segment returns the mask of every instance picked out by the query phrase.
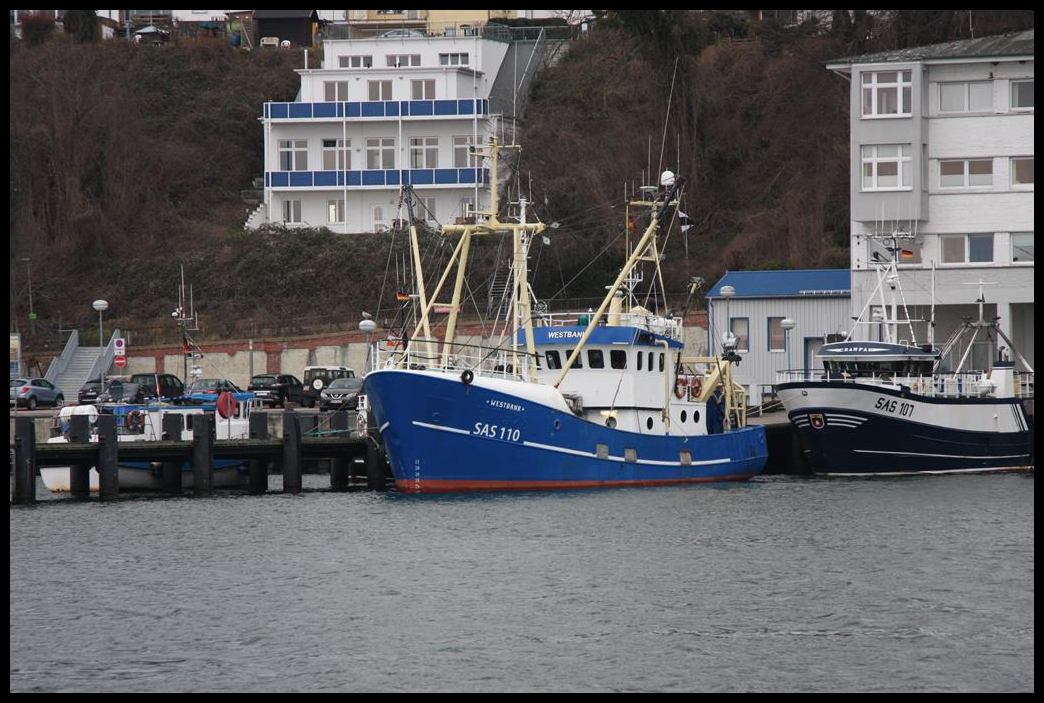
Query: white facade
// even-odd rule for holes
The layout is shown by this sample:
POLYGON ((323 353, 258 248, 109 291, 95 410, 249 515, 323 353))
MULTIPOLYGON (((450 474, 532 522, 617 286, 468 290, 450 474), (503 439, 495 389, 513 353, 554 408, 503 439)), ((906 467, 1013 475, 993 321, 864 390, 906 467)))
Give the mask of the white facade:
POLYGON ((320 67, 301 68, 301 89, 294 103, 266 103, 263 119, 265 138, 265 196, 262 217, 252 218, 252 223, 273 222, 293 226, 324 227, 340 232, 374 232, 388 227, 407 216, 399 201, 400 184, 411 183, 425 207, 417 215, 444 225, 464 216, 465 206, 480 209, 488 206, 488 165, 468 153, 468 144, 485 145, 498 129, 498 116, 489 114, 489 94, 510 44, 473 37, 412 37, 324 41, 320 67))
MULTIPOLYGON (((1033 361, 1034 205, 1034 132, 1032 31, 1014 36, 1027 50, 1001 50, 994 55, 975 40, 948 45, 945 55, 936 46, 857 58, 829 66, 848 75, 851 81, 851 220, 852 316, 857 315, 878 283, 870 259, 885 252, 872 235, 906 230, 913 238, 900 241, 904 296, 914 318, 927 320, 931 317, 933 263, 936 270, 934 343, 939 346, 968 315, 978 319, 979 280, 988 283, 983 289, 989 316, 998 315, 1000 326, 1032 365, 1033 361)), ((976 368, 986 367, 1004 341, 980 339, 973 356, 976 368)), ((913 329, 918 343, 928 342, 928 322, 916 322, 913 329)), ((858 338, 878 338, 880 326, 863 326, 855 332, 858 338)))

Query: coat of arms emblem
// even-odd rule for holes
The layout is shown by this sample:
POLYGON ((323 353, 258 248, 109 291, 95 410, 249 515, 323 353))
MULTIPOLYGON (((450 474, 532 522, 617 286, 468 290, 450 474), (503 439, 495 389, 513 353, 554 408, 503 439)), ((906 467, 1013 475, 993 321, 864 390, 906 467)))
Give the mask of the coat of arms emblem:
POLYGON ((826 424, 825 420, 824 415, 820 414, 810 414, 810 422, 811 426, 815 429, 820 429, 824 428, 826 424))

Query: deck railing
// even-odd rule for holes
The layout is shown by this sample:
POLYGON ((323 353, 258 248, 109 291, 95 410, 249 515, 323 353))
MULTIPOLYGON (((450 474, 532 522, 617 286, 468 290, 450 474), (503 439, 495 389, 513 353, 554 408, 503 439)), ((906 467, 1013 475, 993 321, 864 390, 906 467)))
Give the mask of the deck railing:
MULTIPOLYGON (((874 376, 852 376, 834 372, 828 373, 824 371, 788 370, 777 372, 777 384, 810 381, 844 384, 849 383, 858 383, 864 385, 875 385, 889 388, 908 387, 911 392, 931 397, 957 398, 962 397, 981 397, 995 393, 997 384, 984 372, 967 372, 926 376, 904 376, 881 374, 874 376)), ((1033 398, 1033 372, 1016 372, 1014 382, 1014 398, 1033 398)))
POLYGON ((450 355, 444 368, 440 342, 414 338, 404 350, 401 338, 393 338, 374 343, 371 357, 374 361, 374 369, 401 368, 424 370, 470 371, 476 375, 517 380, 521 378, 528 378, 531 360, 524 348, 513 350, 509 347, 496 347, 454 343, 454 353, 450 355), (518 369, 516 373, 516 357, 518 369))

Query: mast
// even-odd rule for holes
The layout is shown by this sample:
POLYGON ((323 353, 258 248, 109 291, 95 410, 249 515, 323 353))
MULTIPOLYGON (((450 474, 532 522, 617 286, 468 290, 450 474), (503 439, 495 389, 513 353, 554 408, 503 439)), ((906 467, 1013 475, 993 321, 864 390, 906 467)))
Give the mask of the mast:
POLYGON ((557 388, 564 379, 575 360, 579 356, 598 323, 609 306, 616 292, 648 248, 672 204, 676 204, 675 198, 684 180, 678 177, 667 192, 658 212, 651 220, 650 224, 632 252, 617 278, 609 288, 597 312, 592 316, 582 337, 563 366, 553 385, 557 388))

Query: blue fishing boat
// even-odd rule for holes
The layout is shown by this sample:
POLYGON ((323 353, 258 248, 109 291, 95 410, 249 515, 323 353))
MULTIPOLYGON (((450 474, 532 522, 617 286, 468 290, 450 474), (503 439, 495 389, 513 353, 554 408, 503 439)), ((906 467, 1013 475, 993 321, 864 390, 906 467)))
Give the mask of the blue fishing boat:
MULTIPOLYGON (((458 266, 446 335, 441 345, 431 337, 429 314, 450 272, 448 267, 430 300, 419 286, 420 316, 412 335, 403 335, 395 349, 375 348, 375 368, 365 378, 365 404, 372 410, 399 490, 412 493, 521 489, 527 490, 621 486, 646 486, 749 479, 763 469, 767 456, 765 433, 762 427, 745 427, 745 399, 731 377, 732 350, 724 357, 688 357, 683 354, 682 316, 656 313, 637 303, 638 264, 657 260, 657 235, 670 226, 682 181, 666 173, 656 200, 644 203, 651 208, 650 222, 597 311, 551 314, 531 299, 527 276, 528 242, 545 229, 543 223, 527 223, 525 200, 517 222, 500 222, 496 216, 496 144, 491 151, 493 182, 491 207, 483 223, 442 228, 445 235, 460 235, 449 267, 458 266), (472 237, 508 230, 514 239, 510 333, 499 346, 479 346, 457 343, 455 333, 463 279, 472 237)), ((689 300, 700 283, 692 283, 689 300)), ((425 280, 418 268, 416 281, 425 280)))

